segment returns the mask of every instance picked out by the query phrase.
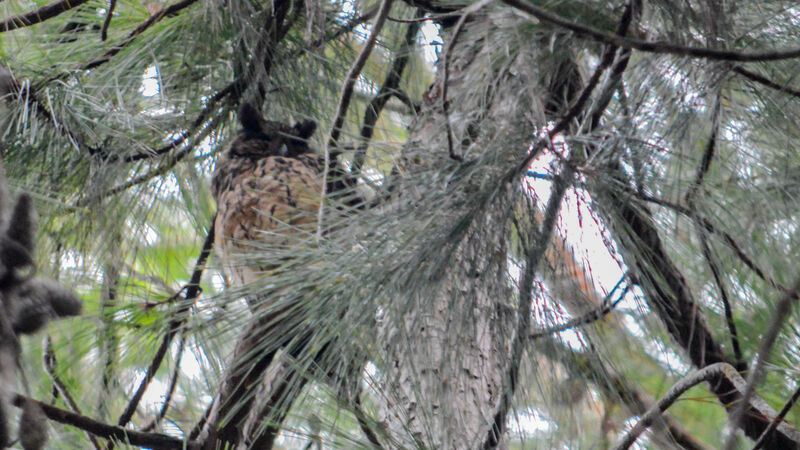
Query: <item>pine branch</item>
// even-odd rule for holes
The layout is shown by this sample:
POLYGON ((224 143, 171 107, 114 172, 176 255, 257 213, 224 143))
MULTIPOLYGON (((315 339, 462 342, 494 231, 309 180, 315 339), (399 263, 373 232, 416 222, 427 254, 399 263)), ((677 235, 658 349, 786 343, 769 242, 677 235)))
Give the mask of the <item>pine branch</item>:
POLYGON ((734 253, 739 260, 743 263, 761 279, 770 285, 782 291, 786 291, 785 287, 775 280, 767 275, 765 271, 755 263, 753 259, 743 251, 741 245, 728 233, 721 230, 708 219, 700 216, 695 212, 682 205, 663 199, 651 196, 643 193, 632 191, 626 189, 628 194, 641 200, 670 209, 683 215, 693 220, 699 221, 703 228, 709 232, 721 236, 727 245, 734 253))
POLYGON ((753 62, 776 61, 800 57, 800 48, 793 48, 782 50, 771 50, 759 52, 737 51, 732 51, 700 47, 691 47, 663 42, 651 42, 627 38, 590 27, 572 22, 523 0, 501 0, 506 4, 531 15, 543 22, 572 31, 578 36, 589 38, 602 43, 628 49, 657 54, 668 54, 726 61, 753 62))
POLYGON ((776 82, 768 78, 740 66, 734 66, 731 70, 753 82, 761 84, 768 87, 788 94, 794 97, 800 98, 800 90, 794 89, 782 84, 776 82))
MULTIPOLYGON (((164 18, 172 15, 194 4, 198 0, 182 0, 171 4, 160 10, 138 25, 135 29, 131 31, 125 39, 108 50, 100 57, 84 65, 82 70, 88 70, 93 69, 109 61, 114 56, 135 40, 139 35, 143 33, 153 25, 159 22, 164 18)), ((48 82, 54 79, 52 77, 48 82)))
POLYGON ((326 174, 323 178, 318 213, 317 240, 321 239, 323 226, 325 199, 328 181, 327 176, 331 167, 331 150, 338 152, 340 146, 338 142, 350 102, 353 94, 355 83, 372 51, 385 22, 392 5, 392 0, 382 0, 378 13, 369 35, 361 51, 351 67, 344 81, 341 92, 336 114, 329 134, 329 138, 324 149, 324 169, 322 173, 326 174))
MULTIPOLYGON (((411 51, 419 29, 419 24, 415 22, 407 27, 403 42, 396 51, 396 55, 379 90, 366 106, 360 136, 360 143, 356 151, 351 171, 354 176, 358 176, 364 163, 369 142, 373 135, 375 126, 383 109, 391 97, 397 91, 411 51)), ((417 9, 416 16, 421 16, 424 12, 417 9)))
POLYGON ((185 337, 182 332, 172 374, 170 377, 170 382, 165 397, 158 414, 154 417, 150 423, 143 427, 143 431, 151 431, 165 418, 175 392, 176 391, 178 378, 181 372, 181 366, 182 358, 185 348, 185 337))
POLYGON ((64 410, 19 394, 15 394, 12 401, 14 405, 20 408, 27 402, 33 402, 42 409, 47 418, 56 422, 71 426, 109 440, 116 440, 138 446, 150 448, 156 450, 197 450, 198 446, 192 442, 187 442, 164 434, 140 432, 126 429, 122 427, 110 425, 103 423, 70 411, 64 410))
MULTIPOLYGON (((741 367, 743 359, 737 331, 733 317, 733 313, 727 291, 723 282, 720 269, 712 254, 706 235, 707 231, 702 227, 696 216, 693 220, 696 226, 704 257, 711 270, 723 304, 726 321, 729 330, 733 352, 737 367, 741 367)), ((721 102, 718 93, 715 99, 711 117, 712 129, 704 150, 694 181, 690 186, 685 196, 685 202, 690 210, 697 214, 696 199, 706 175, 710 169, 716 150, 717 135, 720 125, 721 102)))
POLYGON ((644 414, 636 424, 624 437, 614 450, 627 450, 646 429, 662 416, 665 411, 687 390, 705 381, 712 382, 721 377, 734 377, 738 375, 734 367, 725 363, 717 363, 695 371, 687 375, 669 389, 665 395, 649 410, 644 414))
POLYGON ((0 33, 17 29, 29 26, 43 22, 73 8, 87 2, 89 0, 60 0, 27 13, 11 17, 0 22, 0 33))

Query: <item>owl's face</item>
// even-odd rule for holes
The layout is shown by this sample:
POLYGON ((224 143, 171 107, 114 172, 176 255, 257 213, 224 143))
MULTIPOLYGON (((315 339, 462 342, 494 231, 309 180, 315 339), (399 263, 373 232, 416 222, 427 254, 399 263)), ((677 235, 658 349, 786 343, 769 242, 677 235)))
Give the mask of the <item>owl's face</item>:
POLYGON ((242 127, 236 139, 229 148, 231 156, 257 159, 272 156, 295 157, 299 155, 313 152, 308 145, 308 140, 313 134, 317 126, 315 122, 307 120, 296 123, 293 127, 277 122, 264 119, 258 110, 248 103, 243 103, 239 109, 238 115, 242 127))

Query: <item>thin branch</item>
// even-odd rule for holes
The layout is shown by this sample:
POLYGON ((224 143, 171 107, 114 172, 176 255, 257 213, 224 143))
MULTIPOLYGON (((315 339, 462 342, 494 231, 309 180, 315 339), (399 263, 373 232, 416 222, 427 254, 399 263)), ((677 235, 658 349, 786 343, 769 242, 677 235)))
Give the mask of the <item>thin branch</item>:
POLYGON ((573 179, 574 171, 570 164, 564 164, 562 173, 557 176, 553 184, 553 189, 545 211, 540 230, 532 226, 532 245, 527 249, 525 267, 520 281, 517 310, 517 328, 511 347, 507 371, 504 376, 503 391, 491 426, 481 448, 485 450, 497 448, 506 429, 507 417, 517 385, 520 365, 525 350, 530 340, 531 305, 534 280, 539 263, 544 256, 551 239, 564 196, 573 179))
POLYGON ((697 224, 702 251, 705 259, 708 264, 720 294, 720 298, 723 304, 726 321, 729 330, 732 348, 737 367, 743 369, 746 364, 743 364, 743 355, 741 349, 737 330, 735 324, 731 305, 728 293, 723 280, 719 266, 713 255, 706 235, 707 231, 703 229, 697 224))
POLYGON ((556 333, 558 333, 580 326, 590 324, 601 319, 614 310, 619 303, 623 300, 625 295, 629 289, 627 286, 623 289, 616 301, 612 302, 609 300, 627 276, 626 274, 609 293, 604 299, 602 305, 599 309, 592 311, 568 321, 562 324, 553 326, 546 329, 537 330, 530 334, 529 338, 533 340, 556 333))
POLYGON ((739 74, 752 81, 766 86, 771 88, 788 94, 795 97, 800 98, 800 90, 794 89, 789 87, 784 84, 781 84, 754 72, 739 66, 733 66, 732 71, 739 74))
POLYGON ((329 136, 329 139, 324 149, 324 176, 322 181, 321 196, 318 213, 317 239, 321 239, 324 208, 328 181, 327 176, 330 169, 330 151, 339 147, 338 142, 353 92, 355 83, 374 47, 385 22, 392 5, 392 0, 382 0, 381 5, 374 22, 369 36, 364 44, 363 48, 350 69, 343 85, 337 110, 329 136))
POLYGON ((693 220, 699 221, 704 228, 709 232, 721 236, 726 243, 728 247, 732 249, 737 257, 741 261, 760 278, 774 287, 785 292, 786 288, 766 274, 744 251, 734 238, 728 233, 717 228, 709 219, 699 216, 694 212, 682 205, 670 201, 634 191, 629 191, 629 194, 641 200, 671 209, 693 220))
POLYGON ((692 47, 673 44, 666 42, 651 42, 627 38, 569 21, 523 0, 501 0, 506 4, 533 16, 542 22, 557 26, 572 31, 578 36, 587 37, 599 42, 624 48, 659 54, 669 54, 702 58, 713 60, 751 62, 783 60, 795 58, 800 56, 800 48, 793 48, 782 50, 771 50, 760 52, 732 51, 701 47, 692 47))
MULTIPOLYGON (((121 158, 122 162, 133 162, 139 160, 152 158, 167 153, 181 145, 189 137, 200 128, 207 119, 213 108, 215 108, 218 102, 235 93, 241 80, 235 80, 209 98, 200 114, 195 119, 187 130, 183 132, 171 142, 158 149, 149 152, 132 155, 121 158)), ((237 98, 229 99, 229 103, 233 103, 237 98)), ((112 161, 117 159, 111 156, 112 161)))
POLYGON ((136 37, 144 32, 150 27, 169 15, 172 15, 194 4, 198 0, 182 0, 171 4, 160 10, 138 25, 135 29, 130 32, 126 38, 105 52, 101 57, 90 62, 83 66, 82 70, 89 70, 97 67, 109 61, 111 57, 117 54, 133 41, 136 37))
MULTIPOLYGON (((245 77, 239 77, 231 82, 207 100, 203 109, 188 128, 167 144, 159 148, 146 152, 121 157, 115 154, 109 154, 108 150, 100 148, 92 148, 82 144, 69 130, 64 129, 62 124, 61 129, 79 148, 86 147, 90 154, 99 154, 103 156, 106 162, 122 161, 127 163, 152 158, 166 154, 178 147, 194 134, 203 124, 207 120, 209 115, 219 102, 227 97, 230 104, 235 104, 246 85, 245 77)), ((308 52, 321 46, 328 42, 354 30, 359 25, 373 17, 377 11, 377 7, 373 7, 360 16, 353 19, 330 36, 318 38, 311 45, 296 52, 291 56, 299 57, 308 52)), ((38 108, 45 118, 51 121, 54 125, 58 125, 51 113, 45 108, 38 108)), ((69 73, 61 73, 48 79, 45 83, 66 77, 69 73)), ((152 178, 151 175, 138 180, 123 190, 152 178)), ((396 92, 395 95, 404 101, 396 92)), ((98 61, 94 61, 88 64, 93 64, 98 61)))
POLYGON ((407 93, 399 89, 395 89, 392 93, 395 97, 405 105, 414 114, 419 113, 420 108, 419 104, 413 102, 410 98, 407 93))
POLYGON ((317 48, 330 41, 337 39, 343 35, 351 32, 356 28, 365 22, 373 18, 379 10, 379 5, 375 4, 369 8, 361 15, 353 19, 330 36, 324 36, 317 39, 308 46, 300 49, 293 55, 298 57, 317 48))
MULTIPOLYGON (((355 153, 353 164, 351 170, 354 176, 358 176, 364 163, 369 142, 373 135, 375 126, 386 104, 398 88, 417 34, 419 30, 419 23, 413 22, 407 29, 403 40, 396 52, 396 56, 388 71, 383 84, 366 107, 360 135, 361 141, 355 153)), ((415 15, 420 16, 424 15, 424 10, 418 9, 415 15)))
POLYGON ((25 27, 40 23, 87 2, 89 0, 60 0, 27 13, 11 17, 0 22, 0 33, 25 27))
POLYGON ((712 130, 705 147, 703 153, 700 166, 698 168, 694 181, 687 192, 684 200, 690 209, 694 209, 695 205, 695 200, 706 175, 710 169, 715 153, 718 130, 720 126, 720 119, 721 103, 718 93, 715 99, 711 118, 712 126, 712 130))
MULTIPOLYGON (((736 328, 729 296, 721 275, 721 271, 713 255, 706 235, 707 231, 702 226, 698 218, 694 216, 693 220, 697 230, 704 257, 711 270, 723 304, 726 321, 730 335, 732 347, 737 367, 744 366, 742 353, 736 328)), ((718 131, 720 127, 721 100, 718 93, 715 98, 711 117, 712 129, 704 150, 695 178, 685 196, 685 202, 690 210, 697 216, 696 199, 705 178, 710 168, 715 154, 718 131)))
MULTIPOLYGON (((63 397, 65 402, 74 413, 81 414, 81 411, 65 384, 55 372, 56 358, 51 342, 51 338, 48 334, 44 339, 43 360, 43 365, 46 372, 53 382, 54 387, 59 394, 63 397)), ((85 432, 87 437, 93 445, 95 449, 100 450, 102 447, 93 434, 85 432)))
MULTIPOLYGON (((602 75, 613 63, 618 47, 609 45, 604 48, 601 60, 581 93, 566 115, 566 117, 578 117, 590 97, 592 92, 599 82, 602 75)), ((641 8, 638 0, 630 0, 621 16, 616 31, 619 36, 625 36, 627 33, 635 13, 641 8)), ((594 111, 591 124, 592 128, 596 127, 599 121, 599 116, 605 108, 607 103, 597 106, 594 111)), ((611 79, 619 78, 627 65, 627 59, 623 59, 626 64, 619 64, 615 66, 611 79)), ((564 121, 562 121, 564 128, 569 124, 564 121)))
POLYGON ((800 385, 795 391, 776 417, 773 420, 770 425, 758 439, 752 449, 753 450, 758 450, 763 447, 766 440, 782 421, 800 397, 800 385))
POLYGON ((101 28, 101 41, 107 41, 107 35, 108 29, 110 25, 114 11, 116 6, 117 0, 109 0, 109 5, 108 10, 105 17, 104 22, 101 28))
MULTIPOLYGON (((707 325, 683 275, 669 256, 650 212, 630 201, 632 197, 624 187, 609 194, 602 193, 608 202, 604 207, 612 223, 611 228, 627 234, 619 239, 627 248, 625 264, 633 271, 637 283, 642 289, 648 304, 664 325, 668 333, 687 354, 695 367, 702 368, 718 362, 734 364, 727 356, 707 325)), ((739 388, 735 379, 727 376, 715 378, 708 388, 731 414, 738 405, 745 405, 747 413, 740 426, 754 440, 768 427, 775 413, 761 402, 743 402, 741 393, 745 387, 739 388)), ((777 446, 796 446, 800 440, 797 431, 785 426, 770 442, 777 446)), ((622 167, 616 166, 611 176, 623 185, 627 185, 622 167)))
POLYGON ((143 427, 143 431, 151 431, 164 419, 171 404, 172 398, 176 390, 178 378, 180 373, 182 358, 185 348, 185 337, 182 332, 178 350, 175 360, 173 371, 170 377, 170 383, 163 402, 158 414, 154 417, 150 423, 143 427))
MULTIPOLYGON (((509 182, 514 180, 521 174, 528 173, 531 161, 536 158, 543 148, 549 144, 553 137, 562 131, 567 129, 572 121, 582 114, 585 105, 592 91, 596 86, 599 81, 599 74, 604 69, 600 64, 591 79, 597 79, 585 86, 574 105, 570 109, 548 133, 547 138, 543 138, 536 142, 526 156, 520 162, 516 167, 511 169, 505 174, 504 179, 509 182)), ((626 34, 634 13, 634 7, 640 4, 640 0, 631 0, 620 19, 617 32, 621 34, 626 34)), ((628 58, 624 57, 613 69, 613 74, 619 76, 627 65, 628 58)), ((600 116, 606 105, 599 105, 594 109, 593 116, 600 116)), ((593 127, 600 123, 593 119, 593 127)), ((609 49, 605 49, 612 53, 609 49)))
POLYGON ((104 198, 118 194, 138 185, 145 183, 154 178, 162 175, 171 169, 192 151, 197 143, 206 137, 214 130, 215 124, 219 117, 217 117, 210 122, 194 141, 182 149, 166 162, 151 171, 112 188, 94 197, 87 197, 78 201, 75 205, 65 208, 66 213, 73 212, 79 208, 89 205, 96 198, 104 198))
POLYGON ((138 446, 159 450, 183 450, 187 449, 192 450, 199 449, 195 442, 187 442, 164 434, 140 432, 126 429, 122 427, 105 424, 82 415, 58 408, 48 404, 15 393, 12 401, 16 407, 21 408, 25 402, 33 402, 41 408, 47 418, 56 422, 69 425, 108 440, 116 440, 138 446))
POLYGON ((389 11, 391 8, 392 0, 382 0, 381 5, 369 36, 360 53, 347 74, 341 93, 336 115, 333 121, 333 125, 329 134, 329 139, 326 148, 326 155, 330 148, 334 148, 338 146, 338 141, 351 99, 355 83, 362 70, 376 43, 378 36, 382 29, 389 11))
POLYGON ((214 240, 216 215, 212 220, 189 282, 185 287, 186 292, 183 304, 178 308, 169 325, 166 333, 143 379, 118 420, 118 425, 125 426, 130 420, 135 412, 144 393, 160 367, 174 337, 179 331, 186 319, 190 308, 201 292, 200 283, 214 240))
MULTIPOLYGON (((216 105, 220 101, 229 96, 231 96, 228 103, 235 103, 238 99, 238 93, 242 91, 244 87, 244 79, 240 77, 234 80, 208 99, 202 111, 187 130, 182 132, 180 136, 164 146, 151 152, 138 154, 121 158, 125 162, 131 162, 139 160, 152 158, 169 152, 180 145, 201 126, 207 119, 211 111, 216 105)), ((316 40, 309 46, 298 51, 293 57, 299 57, 308 52, 325 44, 326 43, 352 31, 358 26, 373 17, 377 10, 375 6, 362 15, 354 19, 331 35, 330 37, 323 37, 316 40)))
MULTIPOLYGON (((654 403, 653 399, 640 388, 630 377, 619 374, 609 367, 603 357, 595 352, 584 353, 570 348, 556 341, 551 335, 541 339, 533 349, 545 355, 548 359, 559 362, 571 375, 593 384, 608 401, 615 403, 621 401, 631 415, 641 416, 648 411, 654 403)), ((682 427, 680 422, 667 413, 663 413, 656 424, 656 431, 662 431, 666 438, 673 440, 684 450, 706 450, 707 448, 686 430, 682 427), (662 429, 660 422, 664 425, 662 429)))
POLYGON ((800 287, 800 278, 798 278, 779 300, 768 323, 762 343, 752 363, 747 377, 745 389, 740 403, 731 415, 731 432, 726 441, 725 450, 732 450, 735 445, 735 433, 744 419, 746 407, 754 394, 756 385, 760 383, 762 377, 762 369, 769 356, 780 331, 781 325, 785 321, 791 310, 792 303, 797 300, 800 287))
POLYGON ((687 390, 705 381, 712 381, 724 377, 728 377, 732 375, 738 375, 735 368, 728 364, 720 362, 692 372, 684 377, 669 389, 663 397, 640 418, 639 422, 625 435, 623 439, 613 450, 627 450, 645 430, 652 424, 687 390))

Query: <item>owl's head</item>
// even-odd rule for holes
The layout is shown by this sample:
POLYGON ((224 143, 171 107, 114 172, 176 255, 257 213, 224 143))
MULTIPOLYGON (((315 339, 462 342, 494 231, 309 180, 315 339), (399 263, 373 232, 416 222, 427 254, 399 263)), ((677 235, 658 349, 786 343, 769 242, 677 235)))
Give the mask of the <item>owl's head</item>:
POLYGON ((253 158, 261 158, 269 156, 281 156, 290 157, 313 152, 308 145, 308 140, 316 130, 317 125, 314 121, 306 120, 298 122, 293 126, 289 126, 280 122, 266 120, 257 109, 248 103, 244 103, 239 107, 238 116, 242 127, 237 138, 231 146, 229 151, 233 156, 253 158))

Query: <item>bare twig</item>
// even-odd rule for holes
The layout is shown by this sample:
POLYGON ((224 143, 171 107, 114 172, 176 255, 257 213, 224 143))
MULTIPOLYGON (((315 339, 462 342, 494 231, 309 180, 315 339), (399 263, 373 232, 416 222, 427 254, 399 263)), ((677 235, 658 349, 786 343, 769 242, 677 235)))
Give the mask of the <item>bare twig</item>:
POLYGON ((5 32, 40 23, 87 2, 89 0, 60 0, 27 13, 11 17, 0 22, 0 32, 5 32))
POLYGON ((562 324, 553 326, 546 329, 537 330, 530 334, 530 339, 534 340, 542 337, 561 332, 583 325, 589 324, 601 319, 614 310, 623 299, 628 290, 627 285, 622 291, 616 301, 611 302, 610 299, 627 276, 626 274, 609 293, 604 299, 603 303, 599 309, 592 311, 568 321, 562 324))
POLYGON ((322 238, 322 226, 327 185, 327 175, 330 169, 330 151, 335 149, 339 146, 338 142, 353 92, 355 83, 375 45, 391 8, 392 0, 382 0, 381 5, 374 22, 369 36, 364 44, 363 48, 347 74, 341 93, 336 115, 324 151, 325 159, 321 192, 321 198, 318 213, 317 240, 322 238))
MULTIPOLYGON (((409 55, 419 29, 419 22, 413 22, 407 28, 403 41, 396 52, 396 56, 388 71, 383 84, 367 106, 365 110, 363 123, 360 134, 361 141, 356 151, 351 171, 357 177, 364 163, 369 142, 373 135, 375 126, 384 107, 398 88, 405 68, 409 59, 409 55)), ((419 8, 415 14, 420 18, 425 12, 419 8)))
POLYGON ((101 40, 106 42, 108 29, 110 25, 114 11, 116 6, 117 0, 109 0, 109 6, 103 24, 101 28, 101 40))
POLYGON ((764 337, 752 363, 747 377, 745 389, 740 402, 731 415, 731 432, 726 441, 724 448, 730 450, 735 447, 735 433, 744 418, 747 407, 751 398, 754 394, 756 385, 760 383, 762 377, 762 369, 770 354, 773 346, 778 336, 782 324, 786 319, 790 312, 792 304, 798 298, 797 294, 800 289, 800 277, 793 284, 791 288, 787 290, 777 303, 768 324, 764 337))
POLYGON ((782 423, 785 417, 800 397, 800 385, 792 395, 778 414, 773 420, 770 425, 759 438, 753 446, 752 450, 758 450, 763 447, 766 440, 775 429, 777 428, 778 424, 782 423))
POLYGON ((138 25, 135 29, 130 32, 126 38, 105 52, 101 57, 86 64, 82 70, 88 70, 96 67, 109 61, 111 57, 117 54, 133 41, 136 37, 164 18, 188 7, 195 3, 198 0, 182 0, 171 4, 160 10, 138 25))
POLYGON ((651 42, 627 38, 618 35, 605 32, 592 27, 574 23, 523 0, 501 0, 506 4, 529 14, 543 22, 569 30, 580 36, 587 37, 600 42, 624 48, 659 54, 669 54, 727 61, 751 62, 780 60, 796 58, 800 56, 800 48, 796 48, 781 50, 771 50, 760 52, 732 51, 701 47, 691 47, 678 45, 666 42, 651 42))

